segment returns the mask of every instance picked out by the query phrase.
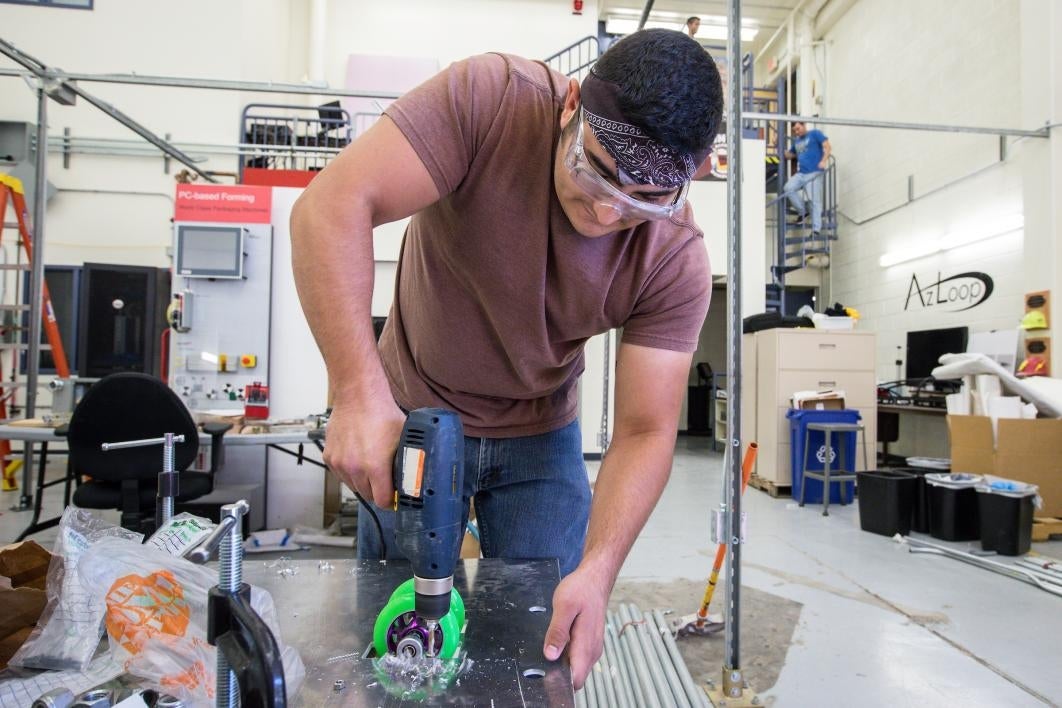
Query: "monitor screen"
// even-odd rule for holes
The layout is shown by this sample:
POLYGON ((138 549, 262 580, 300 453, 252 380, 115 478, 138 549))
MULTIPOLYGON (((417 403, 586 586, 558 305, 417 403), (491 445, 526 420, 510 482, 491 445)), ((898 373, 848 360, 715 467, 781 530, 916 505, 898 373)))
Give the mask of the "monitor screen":
POLYGON ((241 278, 243 262, 243 231, 241 227, 225 227, 185 226, 178 226, 176 271, 178 275, 186 277, 215 278, 241 278))
POLYGON ((968 327, 953 328, 907 332, 906 379, 926 379, 939 364, 939 358, 942 354, 966 352, 968 338, 968 327))

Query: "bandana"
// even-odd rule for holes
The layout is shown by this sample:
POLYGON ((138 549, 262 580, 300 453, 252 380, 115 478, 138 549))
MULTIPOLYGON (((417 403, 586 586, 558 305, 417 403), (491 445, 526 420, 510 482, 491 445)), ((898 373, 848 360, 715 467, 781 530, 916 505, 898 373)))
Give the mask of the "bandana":
POLYGON ((618 102, 619 88, 617 84, 601 79, 592 70, 581 86, 581 98, 585 116, 597 140, 615 161, 621 172, 621 179, 626 174, 638 183, 674 189, 679 187, 692 178, 697 169, 711 151, 709 147, 697 153, 680 153, 653 139, 638 127, 624 121, 618 102))

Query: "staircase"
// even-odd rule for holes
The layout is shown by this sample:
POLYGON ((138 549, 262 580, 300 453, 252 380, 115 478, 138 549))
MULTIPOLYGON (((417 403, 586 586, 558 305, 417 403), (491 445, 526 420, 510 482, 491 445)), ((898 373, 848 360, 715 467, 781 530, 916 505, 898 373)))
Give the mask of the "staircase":
MULTIPOLYGON (((825 269, 829 267, 833 244, 838 238, 836 184, 837 170, 835 161, 831 155, 821 178, 823 182, 822 229, 816 234, 812 232, 809 215, 806 223, 795 223, 788 211, 789 203, 783 188, 789 176, 790 162, 785 157, 787 125, 780 121, 770 121, 758 127, 748 123, 745 128, 758 129, 760 136, 765 140, 768 164, 766 174, 767 207, 766 227, 775 245, 771 268, 772 282, 766 286, 766 311, 790 315, 786 303, 787 274, 806 268, 825 269)), ((751 112, 768 113, 780 113, 787 104, 785 81, 780 78, 775 88, 753 88, 753 63, 747 54, 742 64, 744 95, 744 109, 751 112)))
POLYGON ((830 265, 833 243, 838 240, 836 185, 837 166, 831 155, 826 171, 822 172, 823 191, 822 227, 817 234, 812 231, 809 215, 804 222, 797 222, 790 211, 788 198, 778 185, 785 185, 789 165, 783 159, 778 166, 778 179, 774 180, 773 191, 768 192, 766 227, 776 246, 771 271, 773 282, 767 286, 767 310, 787 314, 795 314, 786 311, 785 300, 786 275, 803 268, 827 269, 830 265))

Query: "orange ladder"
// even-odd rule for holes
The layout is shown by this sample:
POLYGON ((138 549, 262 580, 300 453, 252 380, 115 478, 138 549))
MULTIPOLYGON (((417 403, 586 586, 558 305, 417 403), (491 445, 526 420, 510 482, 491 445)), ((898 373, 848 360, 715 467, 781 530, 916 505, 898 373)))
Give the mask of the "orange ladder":
MULTIPOLYGON (((32 262, 32 240, 24 189, 20 180, 0 173, 0 236, 2 236, 2 224, 6 216, 7 204, 10 199, 16 215, 20 246, 24 248, 28 262, 32 262)), ((70 375, 69 367, 46 281, 42 283, 42 322, 50 347, 58 376, 64 378, 70 375)), ((3 467, 3 475, 0 487, 4 492, 17 489, 15 474, 21 461, 17 460, 9 461, 11 449, 9 440, 0 440, 0 457, 3 467)), ((7 420, 7 399, 0 381, 0 420, 7 420)), ((16 349, 14 356, 19 356, 16 349)))

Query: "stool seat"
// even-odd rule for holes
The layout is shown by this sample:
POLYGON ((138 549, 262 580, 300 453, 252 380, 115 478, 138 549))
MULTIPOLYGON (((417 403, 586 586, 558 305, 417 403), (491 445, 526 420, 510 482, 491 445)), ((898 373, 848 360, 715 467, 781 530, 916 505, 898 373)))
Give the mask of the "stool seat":
POLYGON ((860 423, 807 423, 806 428, 810 430, 814 430, 824 432, 864 432, 864 426, 860 423))
MULTIPOLYGON (((804 507, 804 497, 808 478, 824 482, 823 509, 822 516, 829 516, 830 483, 843 483, 857 480, 855 470, 845 469, 846 448, 847 444, 845 435, 851 433, 856 440, 859 433, 863 433, 863 450, 864 468, 868 467, 867 449, 865 429, 862 423, 829 422, 831 423, 807 423, 805 428, 804 458, 801 472, 802 480, 799 506, 804 507), (823 460, 823 472, 808 470, 808 455, 810 451, 810 434, 813 431, 824 433, 824 445, 827 452, 823 460), (831 461, 829 452, 832 448, 832 437, 837 433, 841 442, 841 451, 838 470, 831 470, 831 461)), ((844 500, 844 489, 842 485, 840 498, 842 506, 846 504, 844 500)))

